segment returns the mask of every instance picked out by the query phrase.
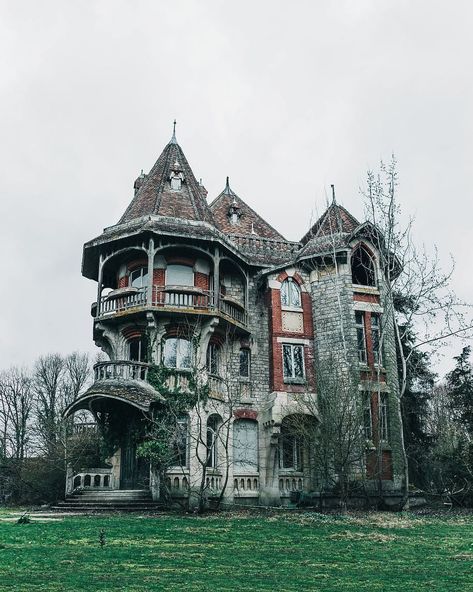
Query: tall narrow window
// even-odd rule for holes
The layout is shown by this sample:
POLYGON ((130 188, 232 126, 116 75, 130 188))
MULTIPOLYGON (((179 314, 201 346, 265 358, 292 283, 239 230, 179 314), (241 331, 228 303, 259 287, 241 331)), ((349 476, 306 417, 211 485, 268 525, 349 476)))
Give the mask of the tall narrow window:
POLYGON ((191 344, 189 340, 181 338, 167 338, 164 344, 164 365, 169 368, 184 369, 190 369, 191 365, 191 344))
POLYGON ((357 338, 358 358, 361 363, 366 364, 367 362, 366 338, 365 329, 365 313, 362 311, 355 311, 355 319, 357 338))
POLYGON ((372 342, 374 363, 378 364, 382 363, 381 346, 381 341, 380 337, 381 331, 380 315, 376 314, 371 314, 371 328, 372 342))
POLYGON ((301 308, 301 291, 299 285, 292 278, 288 278, 284 280, 281 286, 281 305, 292 308, 301 308))
POLYGON ((215 469, 218 467, 218 431, 220 423, 220 418, 215 415, 209 417, 207 424, 206 442, 207 452, 207 467, 215 469))
POLYGON ((364 433, 366 440, 372 440, 373 438, 372 417, 371 398, 371 393, 366 391, 363 395, 363 413, 364 433))
POLYGON ((388 399, 386 393, 382 393, 380 397, 379 421, 380 439, 385 442, 388 441, 389 432, 388 425, 388 399))
POLYGON ((128 347, 128 359, 133 361, 144 362, 148 362, 148 341, 146 336, 142 336, 130 339, 127 343, 128 347))
POLYGON ((250 378, 250 350, 246 348, 240 348, 239 365, 239 374, 240 378, 250 378))
POLYGON ((285 379, 289 381, 292 380, 300 380, 305 377, 304 360, 304 345, 283 344, 283 374, 285 379))
POLYGON ((175 425, 175 431, 172 438, 172 445, 174 453, 175 465, 182 467, 188 467, 188 418, 184 416, 183 417, 179 417, 175 425))
POLYGON ((212 343, 208 345, 206 361, 207 372, 215 376, 220 376, 220 348, 216 343, 212 343))
POLYGON ((302 441, 300 436, 293 432, 294 431, 283 424, 281 428, 280 445, 280 468, 285 469, 289 469, 298 471, 302 470, 302 441))
POLYGON ((353 252, 351 259, 352 279, 352 283, 354 284, 366 286, 375 286, 376 284, 374 261, 369 253, 362 245, 358 245, 353 252))
POLYGON ((233 425, 233 450, 234 472, 241 472, 245 473, 250 472, 256 472, 258 469, 258 425, 256 421, 248 419, 237 419, 233 425))
POLYGON ((148 272, 147 267, 141 267, 130 272, 129 279, 129 285, 133 287, 139 288, 146 287, 148 283, 148 272))

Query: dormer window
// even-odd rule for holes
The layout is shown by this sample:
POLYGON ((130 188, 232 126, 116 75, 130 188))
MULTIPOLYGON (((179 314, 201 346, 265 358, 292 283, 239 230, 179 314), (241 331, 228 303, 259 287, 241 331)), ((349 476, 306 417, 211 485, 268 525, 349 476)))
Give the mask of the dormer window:
POLYGON ((241 214, 241 210, 237 203, 235 199, 234 199, 229 208, 228 213, 230 224, 235 225, 237 225, 239 221, 241 214))
POLYGON ((181 167, 177 159, 174 164, 169 178, 170 180, 171 190, 176 191, 180 191, 181 189, 184 178, 181 167))
POLYGON ((181 188, 182 181, 181 180, 179 177, 171 177, 171 189, 177 191, 179 191, 181 188))

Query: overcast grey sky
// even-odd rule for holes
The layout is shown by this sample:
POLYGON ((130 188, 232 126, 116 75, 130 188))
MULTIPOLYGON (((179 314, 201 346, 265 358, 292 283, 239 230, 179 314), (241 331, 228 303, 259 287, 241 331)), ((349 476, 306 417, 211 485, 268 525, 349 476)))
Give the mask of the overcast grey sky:
POLYGON ((454 284, 460 298, 471 299, 473 284, 471 257, 471 165, 473 161, 473 42, 473 4, 467 0, 447 3, 434 0, 270 1, 156 0, 52 1, 0 0, 0 167, 2 280, 0 298, 0 367, 31 363, 38 355, 53 351, 93 351, 90 305, 95 298, 95 283, 80 277, 82 244, 116 222, 133 196, 133 182, 142 167, 147 173, 171 136, 174 116, 178 121, 177 137, 197 177, 201 176, 212 200, 223 188, 227 174, 234 190, 287 238, 297 240, 307 231, 312 212, 321 213, 330 184, 336 184, 338 200, 360 219, 363 211, 358 189, 368 169, 395 152, 399 162, 400 198, 405 214, 416 215, 415 234, 417 242, 437 246, 445 263, 452 252, 457 262, 454 284))

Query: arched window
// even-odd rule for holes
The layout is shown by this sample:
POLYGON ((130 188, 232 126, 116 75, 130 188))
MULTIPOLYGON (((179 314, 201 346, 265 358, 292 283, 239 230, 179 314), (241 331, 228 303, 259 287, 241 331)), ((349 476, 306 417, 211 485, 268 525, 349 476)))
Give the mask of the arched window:
POLYGON ((375 286, 376 284, 375 268, 373 258, 362 245, 358 245, 353 252, 351 259, 352 279, 352 283, 354 284, 366 286, 375 286))
POLYGON ((207 372, 212 375, 216 376, 220 376, 220 349, 219 345, 214 343, 210 343, 207 349, 206 364, 207 372))
POLYGON ((244 473, 251 472, 256 472, 258 469, 258 425, 256 421, 249 419, 237 419, 233 425, 233 449, 234 473, 242 472, 244 473))
POLYGON ((292 278, 288 278, 282 282, 281 289, 281 305, 286 307, 297 308, 301 308, 301 291, 299 285, 292 278))
POLYGON ((184 369, 191 369, 191 344, 189 340, 182 338, 170 337, 165 340, 163 357, 164 365, 169 368, 184 369))
POLYGON ((208 418, 207 425, 206 439, 207 455, 207 467, 216 469, 218 466, 218 432, 220 424, 220 417, 217 415, 213 415, 208 418))
POLYGON ((128 359, 133 361, 144 362, 148 362, 148 341, 147 336, 143 335, 141 336, 132 338, 127 342, 128 350, 128 359))
POLYGON ((146 287, 148 283, 148 268, 143 266, 136 269, 130 272, 129 277, 129 285, 133 287, 139 288, 146 287))

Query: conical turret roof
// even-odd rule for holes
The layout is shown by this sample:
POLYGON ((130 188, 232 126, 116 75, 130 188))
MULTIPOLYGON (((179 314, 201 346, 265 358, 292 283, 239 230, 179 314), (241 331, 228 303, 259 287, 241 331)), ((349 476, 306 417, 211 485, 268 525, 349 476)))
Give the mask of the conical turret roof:
POLYGON ((147 215, 157 215, 176 218, 213 223, 212 215, 206 200, 206 191, 197 181, 191 168, 173 133, 171 141, 169 142, 148 174, 144 176, 136 191, 135 195, 119 222, 119 225, 147 215), (175 179, 175 186, 171 184, 171 179, 175 179))
POLYGON ((343 207, 333 201, 322 215, 305 235, 301 240, 301 244, 305 244, 311 240, 326 236, 332 236, 336 234, 347 233, 351 233, 359 226, 359 222, 343 207))
POLYGON ((210 208, 214 218, 216 226, 222 231, 228 234, 237 234, 281 240, 285 240, 283 236, 261 217, 230 188, 229 180, 227 176, 226 186, 216 199, 211 203, 210 208), (232 223, 232 213, 235 212, 237 217, 236 223, 232 223))

